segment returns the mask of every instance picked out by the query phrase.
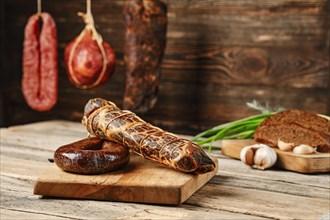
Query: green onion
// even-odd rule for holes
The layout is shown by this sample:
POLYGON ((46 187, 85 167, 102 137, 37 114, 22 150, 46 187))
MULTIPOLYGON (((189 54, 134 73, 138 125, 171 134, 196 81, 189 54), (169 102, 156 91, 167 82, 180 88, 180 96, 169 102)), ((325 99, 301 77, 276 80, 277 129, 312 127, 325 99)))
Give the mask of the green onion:
MULTIPOLYGON (((204 146, 205 144, 209 144, 216 141, 220 140, 229 139, 252 139, 256 129, 264 119, 276 113, 277 112, 270 113, 260 114, 245 118, 231 122, 219 125, 198 134, 192 138, 192 141, 196 143, 201 146, 205 149, 205 148, 210 150, 215 148, 215 146, 204 146)), ((328 118, 330 120, 328 116, 318 114, 322 117, 328 118)), ((220 147, 216 147, 217 150, 220 147)))
POLYGON ((264 119, 276 113, 263 113, 265 114, 260 114, 252 116, 231 122, 219 125, 210 129, 200 133, 193 137, 192 140, 199 145, 203 145, 202 147, 209 149, 214 149, 214 146, 203 146, 206 144, 212 143, 218 140, 229 139, 244 139, 253 138, 253 134, 256 129, 264 119))
POLYGON ((247 127, 251 126, 256 127, 267 117, 268 117, 274 114, 275 113, 265 113, 267 114, 262 114, 256 115, 238 120, 220 125, 217 126, 198 134, 197 135, 193 137, 192 141, 197 141, 201 139, 202 138, 208 137, 210 140, 213 139, 213 141, 219 139, 220 135, 223 135, 230 134, 238 133, 240 131, 245 131, 247 127))
MULTIPOLYGON (((258 101, 254 100, 251 102, 246 103, 249 108, 260 111, 262 114, 255 115, 238 120, 219 125, 198 134, 192 138, 192 141, 199 145, 203 148, 209 150, 220 149, 220 146, 213 146, 209 144, 219 140, 230 139, 252 139, 255 131, 260 124, 264 119, 281 111, 285 110, 285 108, 278 106, 272 109, 267 102, 265 106, 262 106, 258 101)), ((318 114, 320 116, 326 118, 330 120, 329 116, 318 114)))
POLYGON ((204 148, 202 149, 207 149, 208 151, 215 150, 219 150, 222 148, 219 146, 210 145, 206 146, 205 145, 200 147, 204 148))

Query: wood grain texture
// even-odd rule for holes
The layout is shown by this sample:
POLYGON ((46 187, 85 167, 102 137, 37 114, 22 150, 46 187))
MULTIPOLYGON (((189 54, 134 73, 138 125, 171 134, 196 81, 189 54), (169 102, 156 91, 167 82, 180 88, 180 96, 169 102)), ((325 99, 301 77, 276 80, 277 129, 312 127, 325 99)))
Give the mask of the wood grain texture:
POLYGON ((329 174, 307 175, 275 169, 262 171, 249 168, 239 161, 222 156, 219 151, 209 153, 218 158, 219 171, 213 179, 178 207, 164 206, 157 206, 144 204, 111 202, 43 197, 33 195, 33 187, 35 182, 49 164, 48 158, 51 158, 58 146, 75 141, 86 136, 85 128, 79 123, 64 121, 48 121, 37 123, 6 128, 1 128, 1 176, 0 219, 7 219, 91 219, 103 219, 111 217, 113 219, 197 219, 267 219, 271 218, 290 219, 318 219, 329 212, 329 174))
MULTIPOLYGON (((254 99, 275 106, 281 105, 287 108, 297 108, 323 114, 330 114, 329 32, 329 0, 270 0, 262 1, 246 0, 242 1, 210 0, 166 0, 168 7, 168 24, 167 45, 162 65, 159 99, 154 109, 141 117, 148 121, 171 131, 189 134, 193 134, 216 125, 251 115, 257 113, 246 108, 245 103, 254 99)), ((48 112, 39 113, 29 109, 24 100, 20 89, 23 31, 28 17, 36 11, 36 3, 32 0, 3 0, 4 12, 3 22, 5 31, 3 34, 4 44, 9 46, 4 47, 4 71, 1 96, 5 107, 2 113, 2 126, 54 119, 81 120, 83 106, 89 98, 101 97, 114 101, 118 106, 122 105, 125 78, 124 77, 125 64, 123 60, 124 36, 125 25, 122 11, 125 0, 94 0, 92 7, 97 28, 107 42, 113 46, 117 57, 115 73, 105 85, 91 90, 80 90, 70 84, 66 75, 63 54, 66 44, 79 34, 84 26, 81 18, 75 14, 79 11, 85 11, 85 0, 70 1, 60 0, 50 0, 43 2, 43 9, 54 16, 58 29, 59 69, 59 99, 55 108, 48 112)))
MULTIPOLYGON (((42 175, 38 177, 34 187, 34 194, 38 195, 58 197, 86 199, 104 200, 124 202, 129 202, 155 204, 179 205, 185 201, 212 178, 217 172, 217 168, 213 171, 209 173, 201 175, 194 175, 175 171, 160 164, 146 160, 139 156, 132 155, 129 164, 122 169, 117 171, 101 175, 79 175, 65 172, 60 169, 54 164, 46 169, 42 175)), ((213 159, 217 166, 217 159, 213 159)))
MULTIPOLYGON (((329 173, 330 171, 330 153, 321 153, 306 155, 298 155, 291 152, 283 151, 277 148, 273 148, 277 155, 277 161, 275 165, 276 167, 288 170, 304 173, 322 173, 320 172, 329 173)), ((223 155, 236 159, 240 159, 240 152, 244 147, 256 144, 254 140, 245 139, 247 140, 225 140, 221 141, 221 151, 223 155)))

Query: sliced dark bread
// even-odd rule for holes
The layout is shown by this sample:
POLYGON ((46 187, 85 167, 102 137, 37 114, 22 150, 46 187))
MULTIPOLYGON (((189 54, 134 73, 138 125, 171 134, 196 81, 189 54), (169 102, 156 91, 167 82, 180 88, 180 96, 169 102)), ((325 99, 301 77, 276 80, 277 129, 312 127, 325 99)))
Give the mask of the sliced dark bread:
POLYGON ((289 143, 294 143, 295 145, 306 144, 311 146, 316 147, 319 152, 330 152, 330 120, 321 117, 316 114, 309 112, 294 109, 290 109, 276 114, 265 119, 259 126, 256 130, 254 135, 254 139, 258 142, 265 143, 270 145, 276 147, 279 139, 282 141, 289 143))
POLYGON ((317 148, 317 151, 322 152, 330 152, 330 136, 326 134, 307 128, 301 126, 295 123, 288 123, 284 122, 284 123, 273 124, 261 126, 258 127, 254 135, 255 141, 267 144, 273 147, 277 146, 279 140, 283 141, 287 143, 293 143, 296 145, 304 144, 312 146, 317 148))
POLYGON ((318 115, 313 113, 295 109, 291 109, 276 114, 272 116, 267 118, 262 122, 260 126, 262 126, 286 122, 293 122, 302 126, 306 128, 310 128, 316 131, 322 132, 330 136, 330 120, 327 119, 319 116, 318 115))

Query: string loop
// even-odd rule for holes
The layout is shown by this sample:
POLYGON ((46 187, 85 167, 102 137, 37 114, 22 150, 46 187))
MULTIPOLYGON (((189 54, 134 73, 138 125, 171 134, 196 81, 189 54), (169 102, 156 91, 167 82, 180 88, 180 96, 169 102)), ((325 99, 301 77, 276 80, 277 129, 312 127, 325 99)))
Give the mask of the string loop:
POLYGON ((107 57, 105 49, 103 45, 103 41, 102 37, 97 31, 94 25, 94 21, 93 16, 91 12, 91 0, 86 0, 86 13, 80 12, 78 12, 78 16, 81 16, 86 24, 84 30, 81 32, 73 46, 69 55, 69 71, 73 79, 76 83, 79 83, 78 79, 74 76, 72 64, 74 51, 75 51, 78 45, 87 31, 88 30, 92 31, 92 37, 96 42, 100 50, 103 60, 103 64, 102 69, 100 75, 97 79, 92 85, 86 87, 84 88, 93 87, 99 84, 103 78, 106 72, 107 66, 107 57))
POLYGON ((37 15, 40 16, 42 12, 41 5, 41 0, 37 0, 37 15))

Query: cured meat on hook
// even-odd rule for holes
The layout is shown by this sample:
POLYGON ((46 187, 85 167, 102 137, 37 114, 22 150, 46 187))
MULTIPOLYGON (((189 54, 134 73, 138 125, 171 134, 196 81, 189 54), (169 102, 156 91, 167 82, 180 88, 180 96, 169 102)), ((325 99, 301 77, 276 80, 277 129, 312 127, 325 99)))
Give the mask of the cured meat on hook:
POLYGON ((124 58, 126 66, 126 80, 123 104, 123 107, 130 110, 143 113, 153 108, 157 100, 158 91, 160 76, 160 67, 166 44, 167 18, 167 5, 158 0, 131 0, 125 5, 124 12, 126 22, 125 43, 125 51, 124 58))

